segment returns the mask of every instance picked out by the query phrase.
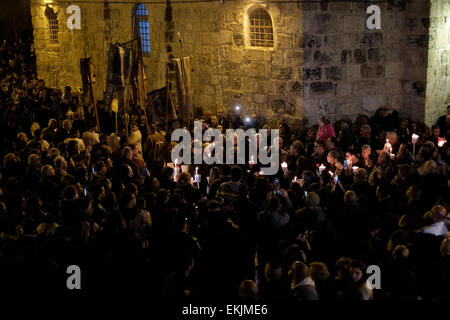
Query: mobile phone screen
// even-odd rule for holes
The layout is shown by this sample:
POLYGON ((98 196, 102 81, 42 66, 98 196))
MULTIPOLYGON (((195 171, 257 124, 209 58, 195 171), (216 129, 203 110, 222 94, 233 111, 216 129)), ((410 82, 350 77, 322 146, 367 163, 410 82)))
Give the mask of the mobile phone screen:
POLYGON ((338 175, 335 175, 333 179, 334 180, 334 184, 337 184, 338 180, 338 175))

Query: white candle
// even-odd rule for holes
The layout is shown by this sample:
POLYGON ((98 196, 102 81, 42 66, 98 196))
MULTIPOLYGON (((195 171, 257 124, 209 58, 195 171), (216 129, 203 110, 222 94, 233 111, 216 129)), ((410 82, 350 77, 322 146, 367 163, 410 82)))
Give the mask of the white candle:
POLYGON ((254 157, 252 154, 251 159, 249 162, 250 165, 254 165, 255 161, 254 163, 254 157))
POLYGON ((323 170, 327 169, 326 168, 322 163, 319 167, 319 173, 322 174, 323 170))
POLYGON ((356 173, 356 171, 360 168, 357 166, 353 166, 352 168, 354 173, 356 173))
POLYGON ((386 142, 384 146, 384 150, 388 151, 392 149, 392 145, 389 143, 389 139, 386 139, 386 142))
POLYGON ((417 134, 412 134, 413 151, 413 158, 415 155, 415 145, 419 137, 417 134))
POLYGON ((446 139, 443 139, 439 138, 438 145, 439 147, 443 147, 443 145, 447 142, 446 139))
POLYGON ((283 169, 287 169, 288 166, 286 162, 283 162, 281 165, 281 166, 283 169))
POLYGON ((195 175, 195 179, 194 179, 197 184, 199 183, 198 166, 197 168, 196 166, 195 175))
POLYGON ((174 176, 173 176, 175 183, 177 180, 176 181, 177 175, 177 159, 175 159, 174 164, 174 176))

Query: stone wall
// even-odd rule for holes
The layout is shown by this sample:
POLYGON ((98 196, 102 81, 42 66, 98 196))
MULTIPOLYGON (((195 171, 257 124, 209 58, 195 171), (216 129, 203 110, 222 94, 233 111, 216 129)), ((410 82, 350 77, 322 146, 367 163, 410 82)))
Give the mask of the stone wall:
MULTIPOLYGON (((181 56, 176 34, 180 32, 184 41, 184 54, 193 56, 192 75, 194 106, 213 110, 220 106, 230 108, 240 104, 245 115, 255 111, 272 120, 305 118, 316 124, 318 114, 324 114, 335 120, 344 116, 353 119, 359 113, 372 114, 378 108, 384 106, 398 109, 402 115, 417 120, 423 120, 434 112, 432 105, 448 97, 437 86, 442 78, 436 78, 427 89, 427 62, 431 61, 431 70, 442 75, 441 61, 448 61, 448 54, 431 50, 428 60, 428 27, 433 31, 430 35, 431 43, 441 42, 434 47, 443 48, 444 34, 437 37, 437 22, 443 19, 442 10, 435 10, 435 15, 440 14, 441 19, 429 19, 429 0, 390 0, 378 4, 381 8, 381 30, 367 30, 366 25, 368 1, 352 2, 336 2, 323 0, 319 3, 283 3, 260 4, 270 13, 274 28, 274 49, 253 48, 248 45, 248 9, 254 5, 247 0, 237 2, 173 3, 173 40, 170 44, 174 57, 181 56), (427 109, 425 113, 425 93, 427 93, 427 109)), ((82 20, 80 30, 68 30, 65 25, 67 17, 66 7, 55 6, 55 11, 59 10, 59 45, 49 44, 48 22, 41 2, 32 2, 32 9, 38 74, 52 86, 62 87, 66 84, 76 88, 82 87, 79 72, 79 58, 92 56, 97 76, 98 97, 102 96, 105 84, 108 44, 129 41, 132 36, 132 9, 137 1, 126 0, 130 3, 80 3, 82 20)), ((158 89, 166 85, 166 64, 168 57, 166 38, 167 23, 165 19, 166 3, 148 4, 151 44, 151 55, 144 58, 147 69, 150 89, 158 89)))
POLYGON ((431 1, 430 20, 430 38, 428 54, 428 68, 427 77, 426 100, 426 109, 425 116, 426 122, 430 125, 434 124, 437 120, 439 116, 446 114, 446 107, 450 102, 450 44, 449 39, 450 31, 450 1, 446 0, 436 0, 431 1))
POLYGON ((368 30, 366 26, 367 15, 366 10, 371 2, 343 2, 335 3, 323 1, 319 3, 303 3, 303 46, 304 50, 303 69, 303 81, 304 93, 303 108, 306 117, 316 123, 318 115, 324 114, 334 120, 344 117, 353 120, 358 112, 371 115, 382 106, 398 109, 402 115, 422 120, 425 95, 428 13, 425 1, 416 1, 405 5, 405 1, 390 1, 376 4, 381 7, 381 30, 368 30))
MULTIPOLYGON (((301 37, 301 11, 296 4, 270 4, 265 7, 272 17, 274 32, 275 47, 270 49, 252 48, 248 45, 246 19, 247 10, 253 5, 242 2, 227 2, 223 5, 219 2, 195 4, 172 4, 175 35, 171 44, 174 57, 180 56, 180 48, 175 33, 180 32, 184 42, 184 55, 193 55, 193 70, 192 74, 194 106, 213 110, 220 106, 230 107, 240 104, 245 114, 255 111, 269 118, 298 117, 301 113, 301 70, 302 60, 301 37)), ((66 84, 78 89, 81 85, 79 70, 79 58, 92 56, 98 82, 98 96, 104 91, 108 43, 129 41, 132 37, 131 16, 132 9, 136 1, 130 1, 130 4, 110 4, 106 7, 102 4, 79 4, 82 11, 81 30, 69 30, 64 26, 67 16, 65 12, 66 7, 55 7, 55 11, 60 9, 59 18, 60 22, 59 45, 51 45, 49 41, 48 22, 44 14, 45 6, 33 5, 32 11, 37 57, 38 74, 53 86, 62 87, 66 84)), ((146 4, 149 14, 151 45, 151 57, 145 57, 150 89, 157 89, 165 86, 165 66, 168 59, 165 38, 166 23, 165 18, 165 4, 146 4)))

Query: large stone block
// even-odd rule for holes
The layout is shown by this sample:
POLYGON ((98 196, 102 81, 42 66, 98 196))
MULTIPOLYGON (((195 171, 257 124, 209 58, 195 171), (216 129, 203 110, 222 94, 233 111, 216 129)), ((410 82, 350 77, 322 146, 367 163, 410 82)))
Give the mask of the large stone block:
POLYGON ((249 50, 247 55, 247 59, 250 61, 268 61, 266 58, 265 51, 261 50, 249 50))
POLYGON ((321 13, 319 14, 315 14, 313 18, 313 32, 319 34, 337 33, 342 31, 342 20, 337 16, 333 15, 329 13, 321 13))
POLYGON ((356 63, 361 64, 366 62, 367 61, 366 56, 365 50, 363 49, 355 49, 354 52, 354 58, 356 63))
POLYGON ((380 32, 373 32, 369 33, 365 33, 362 38, 361 41, 361 45, 367 47, 379 47, 383 45, 383 34, 380 32))
POLYGON ((353 94, 353 87, 351 82, 341 81, 335 84, 336 88, 336 96, 345 97, 352 96, 353 94))
POLYGON ((386 64, 386 68, 385 72, 386 78, 403 78, 404 72, 404 66, 403 62, 387 62, 386 64))
POLYGON ((247 93, 257 93, 259 90, 259 83, 257 80, 251 79, 245 79, 242 83, 241 90, 247 93))
POLYGON ((333 94, 334 92, 334 84, 331 82, 314 82, 310 84, 310 92, 313 94, 333 94))
POLYGON ((233 40, 233 32, 228 30, 220 30, 219 33, 219 39, 221 44, 231 44, 233 40))
POLYGON ((375 95, 378 91, 378 85, 376 81, 372 80, 362 80, 358 81, 353 82, 353 91, 354 95, 359 96, 371 95, 375 95))
POLYGON ((253 97, 253 102, 260 104, 266 103, 267 101, 266 95, 262 94, 255 94, 251 97, 253 97))
POLYGON ((366 63, 361 65, 361 74, 362 78, 378 78, 384 75, 384 67, 383 65, 375 64, 370 64, 366 63))
POLYGON ((248 76, 253 77, 263 78, 267 78, 268 76, 268 63, 260 62, 251 62, 249 65, 248 72, 248 76))
POLYGON ((304 68, 303 71, 302 77, 303 81, 314 81, 321 80, 322 72, 322 68, 304 68))
POLYGON ((322 45, 322 36, 318 35, 306 34, 304 34, 302 40, 303 40, 302 47, 302 48, 306 48, 315 49, 320 48, 322 45))
POLYGON ((343 32, 348 33, 357 32, 365 30, 366 17, 365 16, 357 15, 347 15, 343 17, 343 32))
MULTIPOLYGON (((421 34, 423 35, 408 35, 407 40, 407 45, 411 47, 427 47, 428 45, 428 36, 425 34, 421 34)), ((442 42, 446 42, 449 40, 445 39, 446 40, 442 42)))
POLYGON ((386 97, 383 95, 377 94, 379 95, 375 95, 367 96, 362 97, 362 109, 370 113, 374 113, 378 108, 387 106, 386 105, 386 97))
POLYGON ((328 67, 330 68, 325 68, 325 70, 326 80, 333 81, 338 81, 343 79, 344 77, 344 68, 340 67, 328 67))
POLYGON ((334 62, 331 56, 327 53, 326 53, 319 51, 315 51, 313 56, 314 60, 314 63, 319 66, 326 65, 330 64, 334 62))
POLYGON ((243 54, 242 50, 236 49, 231 49, 229 52, 229 60, 232 64, 233 63, 239 64, 243 62, 243 54))

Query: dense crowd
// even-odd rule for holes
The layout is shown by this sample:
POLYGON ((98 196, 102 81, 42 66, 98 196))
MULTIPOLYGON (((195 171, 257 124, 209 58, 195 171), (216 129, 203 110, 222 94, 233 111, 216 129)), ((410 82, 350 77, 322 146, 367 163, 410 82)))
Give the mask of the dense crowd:
MULTIPOLYGON (((149 296, 174 298, 185 301, 207 300, 218 301, 343 300, 389 300, 450 299, 449 187, 449 157, 450 109, 431 127, 399 117, 397 110, 381 108, 373 116, 357 115, 355 119, 344 119, 332 124, 321 115, 316 126, 295 128, 279 122, 279 172, 274 176, 259 175, 261 165, 258 160, 240 165, 199 165, 173 168, 171 133, 161 130, 138 108, 132 108, 128 127, 120 117, 116 132, 115 113, 100 100, 98 104, 100 127, 96 123, 93 107, 82 105, 79 93, 68 86, 63 90, 48 88, 43 80, 37 78, 31 41, 3 42, 0 48, 1 177, 0 181, 0 288, 19 292, 66 291, 67 266, 78 265, 82 271, 82 292, 146 292, 149 296), (372 264, 381 269, 381 289, 372 287, 367 269, 372 264)), ((228 115, 222 108, 215 113, 198 110, 195 117, 207 128, 271 128, 258 114, 242 119, 239 111, 233 108, 228 115)))

